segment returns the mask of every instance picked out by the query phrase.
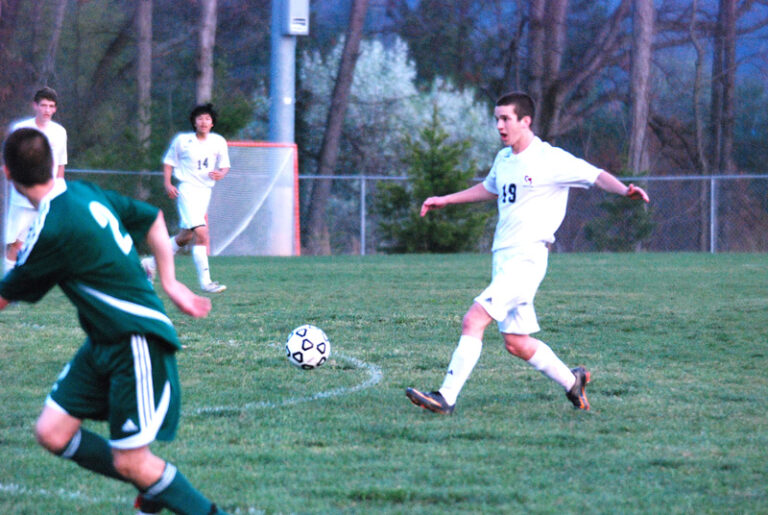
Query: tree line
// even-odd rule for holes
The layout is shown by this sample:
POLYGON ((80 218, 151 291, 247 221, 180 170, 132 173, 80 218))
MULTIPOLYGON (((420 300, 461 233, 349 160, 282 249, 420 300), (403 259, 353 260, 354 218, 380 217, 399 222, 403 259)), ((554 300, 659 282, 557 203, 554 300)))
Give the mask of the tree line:
MULTIPOLYGON (((768 151, 763 143, 768 135, 765 86, 768 0, 454 0, 311 1, 310 36, 299 40, 296 138, 301 152, 301 171, 306 174, 360 174, 367 168, 394 173, 408 169, 405 136, 412 138, 432 122, 432 108, 419 110, 409 104, 432 102, 449 114, 463 94, 490 117, 492 101, 506 90, 524 90, 533 96, 539 108, 534 130, 545 139, 584 155, 592 162, 618 173, 641 175, 762 172, 768 151), (379 68, 359 69, 363 52, 377 44, 386 52, 404 43, 407 55, 402 71, 413 75, 396 88, 398 95, 370 94, 377 77, 363 77, 366 73, 391 74, 396 63, 384 61, 379 68), (374 132, 378 144, 365 144, 366 130, 376 131, 376 123, 404 133, 395 138, 374 132), (386 119, 390 111, 414 117, 413 123, 386 119), (379 121, 359 117, 365 109, 381 117, 379 121), (308 67, 326 77, 307 77, 301 70, 308 67), (381 153, 391 156, 388 166, 378 161, 381 153)), ((174 132, 187 127, 186 116, 194 103, 213 100, 222 115, 217 130, 227 137, 259 136, 268 84, 271 3, 266 0, 200 0, 185 2, 167 0, 0 0, 0 131, 27 112, 32 92, 41 85, 53 86, 61 95, 59 118, 70 133, 70 167, 157 170, 161 154, 174 132)), ((302 193, 303 239, 311 253, 327 253, 330 249, 327 222, 334 187, 330 181, 317 181, 302 193)), ((478 175, 486 171, 495 152, 484 136, 467 135, 460 119, 443 127, 456 144, 467 141, 473 156, 486 154, 485 160, 472 162, 478 175)), ((703 246, 709 237, 704 230, 700 236, 703 246)))

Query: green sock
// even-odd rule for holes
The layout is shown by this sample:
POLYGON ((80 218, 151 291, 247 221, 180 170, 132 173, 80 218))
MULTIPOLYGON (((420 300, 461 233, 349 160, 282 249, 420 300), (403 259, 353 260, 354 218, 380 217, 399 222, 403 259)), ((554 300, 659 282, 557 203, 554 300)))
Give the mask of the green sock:
POLYGON ((161 503, 176 513, 188 515, 209 515, 215 513, 225 515, 223 511, 217 509, 215 505, 192 486, 182 473, 177 470, 175 466, 170 463, 166 463, 165 469, 161 478, 143 493, 150 499, 161 503))
POLYGON ((60 455, 62 458, 70 459, 82 467, 89 470, 105 476, 123 481, 126 481, 117 471, 114 466, 112 451, 107 441, 102 437, 87 430, 81 428, 73 437, 66 448, 60 455))

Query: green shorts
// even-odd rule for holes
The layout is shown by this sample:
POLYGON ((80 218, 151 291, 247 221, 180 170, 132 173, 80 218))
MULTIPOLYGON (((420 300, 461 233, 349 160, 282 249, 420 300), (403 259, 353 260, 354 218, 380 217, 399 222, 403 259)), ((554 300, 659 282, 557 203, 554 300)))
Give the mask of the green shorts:
POLYGON ((45 403, 79 419, 107 420, 109 424, 110 446, 121 449, 131 449, 145 446, 156 440, 173 440, 179 420, 181 393, 174 350, 161 340, 152 336, 133 335, 109 345, 94 345, 89 338, 64 368, 45 403))

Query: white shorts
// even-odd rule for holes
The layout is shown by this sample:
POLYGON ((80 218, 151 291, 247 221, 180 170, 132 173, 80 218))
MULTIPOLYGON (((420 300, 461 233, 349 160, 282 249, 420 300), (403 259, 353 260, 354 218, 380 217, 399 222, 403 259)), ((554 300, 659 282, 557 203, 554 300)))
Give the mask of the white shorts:
POLYGON ((473 300, 481 305, 498 324, 500 332, 505 333, 529 335, 540 330, 533 303, 536 292, 546 273, 548 258, 548 248, 543 244, 521 249, 517 248, 503 249, 493 253, 493 274, 491 284, 473 300))
POLYGON ((179 196, 177 199, 177 206, 180 218, 178 226, 182 229, 192 229, 196 227, 207 225, 206 216, 212 193, 212 188, 183 182, 178 185, 179 196))
POLYGON ((16 241, 25 241, 30 227, 37 217, 38 211, 33 207, 27 207, 10 202, 8 206, 8 210, 6 218, 4 240, 5 244, 10 244, 16 241))

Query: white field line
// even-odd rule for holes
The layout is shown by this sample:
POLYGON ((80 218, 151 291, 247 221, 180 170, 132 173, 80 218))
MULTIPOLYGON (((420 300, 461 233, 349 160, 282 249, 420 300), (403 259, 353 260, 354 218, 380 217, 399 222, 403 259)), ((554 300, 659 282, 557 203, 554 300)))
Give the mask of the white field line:
MULTIPOLYGON (((6 484, 0 483, 0 493, 16 496, 33 497, 33 496, 44 497, 56 497, 62 499, 76 500, 86 504, 92 504, 108 502, 113 503, 118 503, 128 506, 133 506, 134 497, 94 497, 86 495, 76 491, 68 491, 61 488, 50 490, 42 488, 29 488, 25 486, 17 484, 6 484)), ((237 508, 230 513, 237 514, 243 514, 256 515, 265 513, 265 511, 257 508, 249 507, 244 509, 237 508)))
MULTIPOLYGON (((223 412, 236 412, 255 409, 264 409, 277 408, 295 405, 353 393, 373 386, 379 383, 383 377, 381 369, 375 365, 364 362, 358 359, 339 352, 334 352, 334 357, 341 359, 353 365, 357 368, 366 370, 368 373, 368 378, 364 381, 356 385, 349 387, 341 387, 320 392, 307 396, 289 398, 279 402, 265 401, 252 402, 237 406, 222 406, 202 407, 193 409, 188 413, 195 414, 201 414, 223 412)), ((270 344, 275 347, 281 344, 270 344)))
POLYGON ((76 491, 69 491, 62 488, 58 488, 54 490, 50 490, 42 488, 31 488, 21 485, 12 483, 8 484, 0 483, 0 492, 16 496, 32 496, 53 497, 81 501, 88 504, 104 502, 118 502, 132 505, 134 498, 124 497, 115 498, 113 497, 92 497, 76 491))

